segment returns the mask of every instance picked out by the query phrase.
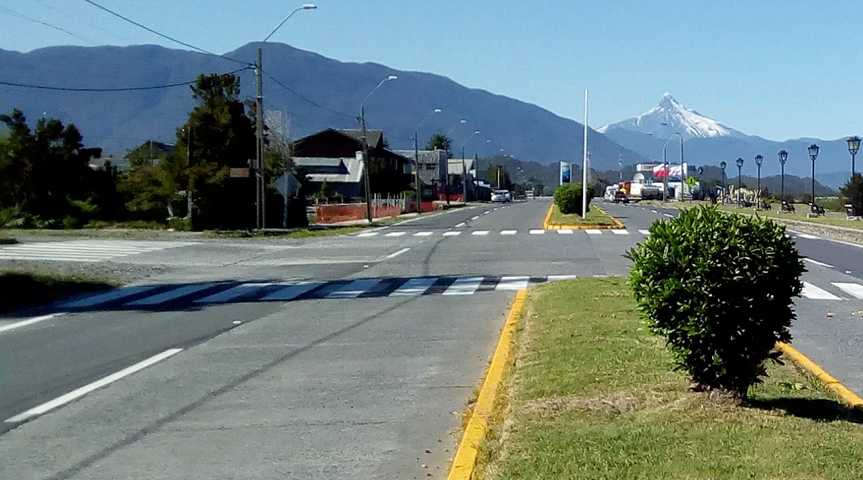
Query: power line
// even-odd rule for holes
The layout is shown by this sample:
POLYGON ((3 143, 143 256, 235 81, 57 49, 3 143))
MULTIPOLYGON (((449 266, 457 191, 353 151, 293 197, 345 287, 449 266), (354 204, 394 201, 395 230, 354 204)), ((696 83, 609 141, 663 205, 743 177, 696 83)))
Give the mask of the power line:
POLYGON ((351 115, 325 106, 307 97, 284 83, 275 77, 266 72, 263 72, 265 76, 277 84, 284 89, 310 104, 322 110, 344 117, 349 118, 352 120, 356 120, 356 115, 351 115))
MULTIPOLYGON (((153 90, 164 89, 185 86, 194 84, 197 80, 157 85, 134 87, 100 88, 92 88, 88 87, 82 88, 53 86, 45 85, 21 83, 4 81, 0 80, 0 86, 4 86, 52 91, 71 92, 111 93, 122 92, 129 92, 153 90)), ((224 74, 235 74, 249 69, 251 67, 244 67, 224 74)))
POLYGON ((93 41, 68 30, 60 26, 35 18, 29 16, 8 8, 4 6, 0 6, 0 10, 7 14, 27 21, 45 26, 61 32, 92 45, 96 43, 93 41))
POLYGON ((218 57, 237 63, 244 65, 249 65, 250 62, 247 62, 229 57, 225 55, 221 55, 190 44, 171 36, 164 34, 134 20, 108 8, 91 0, 82 0, 85 2, 107 13, 123 20, 160 37, 205 54, 218 57))

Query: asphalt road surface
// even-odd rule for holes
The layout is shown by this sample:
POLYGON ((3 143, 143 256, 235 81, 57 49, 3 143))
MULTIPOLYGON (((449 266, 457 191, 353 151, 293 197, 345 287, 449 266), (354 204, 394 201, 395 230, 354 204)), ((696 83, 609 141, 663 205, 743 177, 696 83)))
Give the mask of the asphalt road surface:
MULTIPOLYGON (((629 267, 623 253, 645 237, 651 224, 677 212, 606 204, 626 225, 625 231, 543 231, 542 223, 548 199, 503 205, 480 205, 349 236, 282 241, 136 242, 81 240, 0 248, 0 261, 114 262, 120 264, 171 266, 167 272, 147 281, 104 294, 68 300, 0 320, 0 479, 215 478, 444 478, 460 432, 462 413, 482 377, 515 290, 526 286, 578 276, 625 275, 629 267)), ((858 247, 798 235, 800 250, 810 258, 806 296, 796 304, 800 318, 794 326, 795 345, 860 392, 863 388, 860 319, 854 313, 862 309, 863 265, 858 247)))

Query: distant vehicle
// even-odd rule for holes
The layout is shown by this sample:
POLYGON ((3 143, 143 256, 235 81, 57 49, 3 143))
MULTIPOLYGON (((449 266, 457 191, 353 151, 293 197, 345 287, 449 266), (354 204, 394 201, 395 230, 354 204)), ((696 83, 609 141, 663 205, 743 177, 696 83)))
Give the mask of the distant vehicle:
POLYGON ((618 203, 622 203, 627 204, 629 203, 629 199, 624 191, 617 191, 614 195, 613 202, 618 203))
POLYGON ((510 193, 506 190, 493 190, 491 197, 491 201, 495 203, 506 203, 511 201, 511 197, 510 193))
POLYGON ((616 195, 619 191, 619 187, 616 185, 612 185, 606 187, 604 195, 604 199, 608 201, 614 201, 616 195))

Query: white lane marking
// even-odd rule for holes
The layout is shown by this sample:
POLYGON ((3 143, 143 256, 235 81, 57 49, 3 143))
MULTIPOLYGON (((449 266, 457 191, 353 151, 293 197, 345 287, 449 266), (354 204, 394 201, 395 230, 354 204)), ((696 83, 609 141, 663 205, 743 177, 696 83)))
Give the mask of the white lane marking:
POLYGON ((366 232, 364 233, 359 234, 356 236, 360 238, 373 237, 379 235, 379 232, 366 232))
POLYGON ((107 259, 103 257, 69 257, 54 255, 47 256, 35 255, 5 255, 0 252, 0 258, 6 258, 16 260, 30 260, 53 261, 80 262, 99 262, 107 259))
POLYGON ((212 287, 216 285, 215 283, 205 283, 203 284, 195 284, 171 289, 165 292, 153 296, 147 297, 125 304, 127 306, 152 306, 171 301, 212 287))
POLYGON ((613 234, 618 235, 629 235, 629 232, 626 230, 612 229, 614 230, 611 230, 613 234))
POLYGON ((466 224, 465 222, 461 222, 461 223, 455 225, 455 228, 460 228, 465 226, 466 224))
POLYGON ((548 276, 547 277, 547 281, 550 282, 575 279, 578 277, 575 275, 550 275, 548 276))
POLYGON ((863 299, 863 285, 855 283, 831 283, 835 286, 840 289, 844 292, 858 299, 863 299))
POLYGON ((462 277, 457 279, 449 288, 442 293, 442 295, 472 295, 479 287, 484 277, 462 277))
POLYGON ((155 285, 146 286, 128 287, 114 290, 106 293, 89 296, 81 299, 75 300, 62 304, 61 307, 66 308, 76 308, 89 307, 121 299, 158 288, 159 287, 155 285))
POLYGON ((41 415, 61 406, 84 396, 91 392, 108 385, 121 379, 162 361, 181 352, 181 347, 167 350, 103 378, 74 390, 61 396, 32 408, 24 412, 5 420, 6 423, 19 423, 29 419, 35 416, 41 415))
POLYGON ((400 237, 406 235, 406 232, 392 232, 384 235, 386 237, 400 237))
POLYGON ((260 299, 263 301, 289 301, 300 296, 301 295, 323 284, 320 282, 300 282, 296 283, 285 284, 286 286, 268 294, 260 299))
POLYGON ((55 318, 59 316, 63 315, 63 313, 55 313, 53 314, 36 317, 21 321, 1 326, 0 327, 0 333, 2 333, 20 328, 38 323, 55 318))
POLYGON ((418 237, 425 237, 430 236, 434 233, 429 231, 428 231, 424 231, 422 232, 418 232, 413 235, 413 236, 418 237))
POLYGON ((530 235, 541 235, 545 234, 545 230, 539 229, 531 229, 529 232, 530 235))
POLYGON ((471 220, 475 220, 479 219, 479 216, 475 216, 471 218, 471 220))
POLYGON ((805 239, 814 240, 818 240, 821 238, 819 237, 814 235, 802 233, 797 233, 796 235, 801 238, 805 239))
POLYGON ((487 210, 483 212, 483 215, 486 215, 491 213, 491 212, 487 210))
POLYGON ((391 259, 396 257, 410 250, 410 248, 404 248, 390 254, 385 257, 387 259, 391 259))
POLYGON ((649 235, 650 231, 645 229, 641 229, 637 231, 643 235, 649 235))
POLYGON ((502 276, 499 281, 494 290, 503 291, 507 291, 524 289, 528 288, 529 276, 502 276))
POLYGON ((593 229, 586 229, 585 232, 589 235, 601 235, 602 233, 602 231, 601 230, 593 229))
POLYGON ((805 298, 817 300, 841 300, 840 298, 808 282, 803 282, 803 290, 801 294, 805 298))
POLYGON ((357 279, 347 284, 328 294, 327 298, 335 299, 346 298, 355 298, 370 290, 378 284, 382 280, 378 279, 357 279))
POLYGON ((662 215, 669 218, 674 218, 674 215, 666 213, 663 213, 662 215))
POLYGON ((194 303, 225 303, 236 299, 246 295, 255 290, 275 285, 274 283, 244 283, 195 301, 194 303))
POLYGON ((404 283, 397 289, 390 294, 390 296, 418 296, 423 294, 432 286, 433 286, 438 279, 438 277, 430 277, 426 278, 413 278, 404 283))
POLYGON ((657 214, 658 214, 658 211, 656 210, 651 210, 652 213, 657 214))
POLYGON ((502 235, 515 235, 517 232, 517 230, 504 230, 499 233, 502 235))
POLYGON ((444 237, 457 236, 461 234, 461 232, 459 231, 446 231, 448 232, 444 232, 443 235, 444 237))
POLYGON ((489 234, 489 231, 475 231, 471 233, 474 236, 485 236, 489 234))
POLYGON ((812 264, 828 268, 835 268, 834 266, 829 264, 817 261, 810 258, 804 257, 803 260, 812 264))
POLYGON ((557 230, 557 233, 561 235, 570 235, 574 234, 573 230, 571 229, 561 229, 557 230))

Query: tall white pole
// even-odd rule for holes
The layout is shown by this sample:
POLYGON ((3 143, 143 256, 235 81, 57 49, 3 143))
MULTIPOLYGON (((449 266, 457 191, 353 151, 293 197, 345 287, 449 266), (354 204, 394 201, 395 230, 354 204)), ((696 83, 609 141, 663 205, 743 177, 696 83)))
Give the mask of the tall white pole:
POLYGON ((584 137, 583 158, 583 162, 582 166, 583 170, 582 181, 582 216, 586 216, 587 212, 588 198, 587 199, 588 191, 588 187, 587 183, 588 179, 588 91, 586 88, 585 93, 584 108, 585 106, 584 121, 584 137))

